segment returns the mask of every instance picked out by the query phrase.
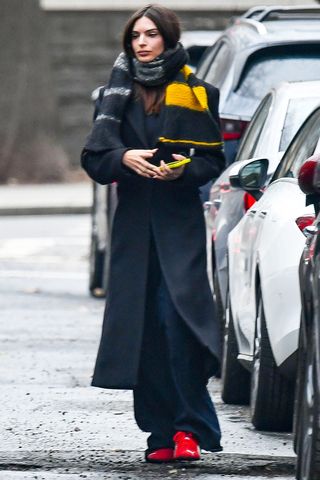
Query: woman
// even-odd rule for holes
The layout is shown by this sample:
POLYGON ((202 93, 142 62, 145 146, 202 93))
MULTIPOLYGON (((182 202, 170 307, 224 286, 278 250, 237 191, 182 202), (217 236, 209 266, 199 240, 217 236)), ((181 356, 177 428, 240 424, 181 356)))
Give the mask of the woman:
POLYGON ((220 174, 224 166, 218 116, 218 90, 198 80, 186 65, 187 55, 180 43, 180 25, 174 12, 158 5, 148 5, 135 13, 126 24, 123 39, 124 52, 115 61, 108 87, 104 90, 92 131, 82 153, 82 164, 90 177, 101 184, 118 182, 118 204, 113 223, 109 287, 102 334, 92 385, 103 388, 133 389, 135 418, 142 431, 150 432, 146 460, 150 462, 169 462, 175 460, 198 460, 201 448, 211 451, 221 451, 219 422, 206 387, 208 379, 219 366, 219 337, 213 302, 206 272, 206 244, 204 219, 198 188, 220 174), (169 168, 168 161, 189 161, 178 168, 169 168))

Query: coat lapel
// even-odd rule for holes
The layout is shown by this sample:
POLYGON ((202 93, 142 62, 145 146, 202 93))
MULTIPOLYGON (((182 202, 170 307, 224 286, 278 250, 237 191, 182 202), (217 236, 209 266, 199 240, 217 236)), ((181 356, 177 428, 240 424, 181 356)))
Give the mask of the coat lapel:
POLYGON ((136 133, 138 137, 141 141, 145 148, 148 148, 148 144, 145 132, 144 115, 142 102, 138 101, 131 101, 127 110, 126 114, 127 120, 130 124, 133 129, 136 133))

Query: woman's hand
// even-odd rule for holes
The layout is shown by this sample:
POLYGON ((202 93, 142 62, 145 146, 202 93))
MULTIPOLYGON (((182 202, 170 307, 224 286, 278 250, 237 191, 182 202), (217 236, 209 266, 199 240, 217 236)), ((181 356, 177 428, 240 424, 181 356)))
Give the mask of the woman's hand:
POLYGON ((122 163, 127 167, 133 170, 138 174, 144 177, 149 178, 153 178, 157 175, 159 168, 150 163, 147 159, 152 158, 155 153, 156 153, 157 149, 148 150, 146 149, 132 149, 134 150, 129 150, 125 152, 122 159, 122 163))
MULTIPOLYGON (((185 168, 185 164, 180 167, 172 169, 168 167, 166 163, 162 160, 161 159, 160 165, 161 166, 157 168, 157 175, 153 178, 160 180, 169 181, 174 180, 178 178, 183 174, 185 168)), ((179 154, 172 154, 172 158, 173 157, 175 161, 179 161, 185 159, 185 157, 179 154)))

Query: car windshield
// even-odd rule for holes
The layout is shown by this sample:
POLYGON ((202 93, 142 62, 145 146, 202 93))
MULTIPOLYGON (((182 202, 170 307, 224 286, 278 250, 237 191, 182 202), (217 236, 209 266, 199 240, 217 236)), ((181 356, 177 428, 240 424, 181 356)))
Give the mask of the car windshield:
POLYGON ((274 86, 283 81, 317 80, 320 76, 320 51, 312 51, 304 45, 305 51, 290 52, 286 53, 281 50, 281 52, 276 51, 272 54, 262 55, 257 59, 254 54, 246 66, 240 80, 236 93, 242 97, 260 99, 274 86))
POLYGON ((279 151, 284 151, 293 137, 304 120, 320 102, 320 97, 312 97, 308 98, 304 97, 305 98, 299 98, 291 99, 289 102, 285 120, 282 132, 279 151))
POLYGON ((294 178, 297 177, 300 166, 305 160, 313 154, 319 141, 320 129, 320 108, 318 108, 307 120, 301 127, 299 131, 290 144, 283 157, 271 180, 273 181, 285 176, 294 178))

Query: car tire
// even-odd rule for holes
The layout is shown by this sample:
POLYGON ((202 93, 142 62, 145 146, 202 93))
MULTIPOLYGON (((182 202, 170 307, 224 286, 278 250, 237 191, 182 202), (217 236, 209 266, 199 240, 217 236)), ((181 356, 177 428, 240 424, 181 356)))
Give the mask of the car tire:
POLYGON ((291 431, 292 427, 293 413, 294 389, 293 383, 280 374, 274 359, 270 343, 266 326, 262 296, 260 291, 258 297, 257 306, 258 304, 254 348, 253 368, 251 377, 250 398, 251 414, 252 422, 256 429, 270 431, 291 431))
POLYGON ((238 349, 233 320, 232 311, 229 298, 229 294, 227 291, 227 299, 224 334, 224 342, 222 360, 222 370, 221 374, 222 386, 222 391, 221 396, 223 401, 228 404, 233 404, 244 405, 249 403, 250 387, 250 374, 239 362, 237 358, 238 354, 238 349))
MULTIPOLYGON (((308 350, 305 357, 305 364, 303 370, 304 373, 301 384, 302 388, 301 403, 298 420, 297 457, 297 469, 296 476, 297 480, 318 480, 320 477, 320 429, 319 425, 320 411, 319 384, 319 380, 316 374, 316 356, 313 346, 313 336, 309 336, 310 341, 308 350)), ((313 335, 316 334, 312 331, 313 335)))
POLYGON ((92 296, 97 298, 104 297, 105 293, 103 285, 104 281, 104 270, 105 256, 104 252, 98 249, 98 243, 96 237, 92 234, 91 240, 89 262, 89 289, 92 296))

